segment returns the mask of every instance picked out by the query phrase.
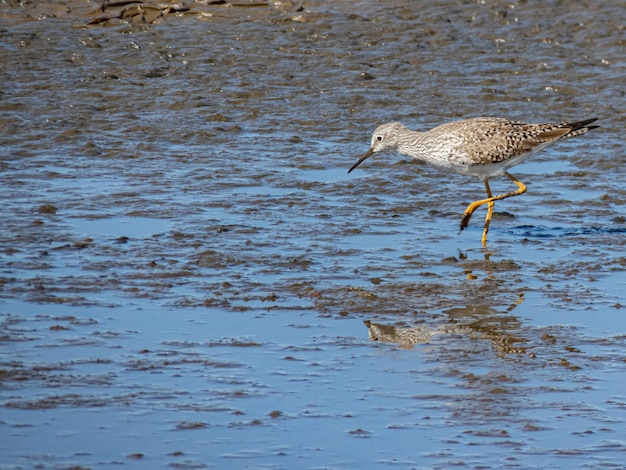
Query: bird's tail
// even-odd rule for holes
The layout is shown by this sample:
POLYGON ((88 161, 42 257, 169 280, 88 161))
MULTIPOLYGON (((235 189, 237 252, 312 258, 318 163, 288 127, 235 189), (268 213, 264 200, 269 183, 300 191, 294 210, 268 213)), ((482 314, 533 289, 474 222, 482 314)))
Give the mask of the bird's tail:
POLYGON ((561 128, 569 128, 568 132, 561 137, 563 138, 572 137, 580 135, 586 133, 587 131, 600 127, 598 126, 588 126, 599 118, 592 118, 586 120, 575 122, 568 122, 563 124, 561 128))

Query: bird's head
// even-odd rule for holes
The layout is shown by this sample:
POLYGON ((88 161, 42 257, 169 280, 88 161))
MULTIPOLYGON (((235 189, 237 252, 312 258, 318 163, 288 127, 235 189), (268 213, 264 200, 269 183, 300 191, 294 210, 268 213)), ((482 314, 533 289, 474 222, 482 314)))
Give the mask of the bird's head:
POLYGON ((357 161, 348 171, 349 173, 362 163, 362 162, 375 153, 382 151, 388 148, 396 148, 398 143, 397 138, 398 132, 405 127, 400 122, 395 122, 393 123, 383 124, 375 130, 372 136, 370 149, 363 155, 357 161))

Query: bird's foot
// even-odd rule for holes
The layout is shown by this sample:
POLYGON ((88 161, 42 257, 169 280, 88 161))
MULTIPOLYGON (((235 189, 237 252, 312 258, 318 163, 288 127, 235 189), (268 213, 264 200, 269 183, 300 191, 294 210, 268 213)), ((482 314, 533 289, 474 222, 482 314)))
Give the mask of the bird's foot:
POLYGON ((460 229, 461 231, 465 229, 469 224, 469 222, 473 213, 473 212, 466 211, 463 215, 463 216, 460 223, 460 229))

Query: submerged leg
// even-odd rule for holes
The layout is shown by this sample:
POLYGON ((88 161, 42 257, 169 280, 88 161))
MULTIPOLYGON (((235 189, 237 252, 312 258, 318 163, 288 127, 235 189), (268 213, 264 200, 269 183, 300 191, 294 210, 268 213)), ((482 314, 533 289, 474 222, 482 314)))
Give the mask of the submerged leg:
MULTIPOLYGON (((483 245, 486 244, 486 233, 493 210, 493 204, 495 201, 518 195, 525 193, 527 189, 525 185, 507 172, 503 173, 516 184, 518 188, 516 191, 511 192, 494 196, 490 196, 490 189, 488 189, 488 198, 470 203, 465 211, 460 224, 460 229, 462 230, 468 226, 471 216, 478 207, 484 204, 488 204, 488 213, 483 236, 483 245)), ((488 188, 487 178, 484 178, 486 189, 488 188)))

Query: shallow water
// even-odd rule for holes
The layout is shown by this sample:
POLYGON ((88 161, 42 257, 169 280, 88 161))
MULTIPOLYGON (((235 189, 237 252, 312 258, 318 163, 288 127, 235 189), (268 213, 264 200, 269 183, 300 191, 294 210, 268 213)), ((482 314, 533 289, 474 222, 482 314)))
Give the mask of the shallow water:
MULTIPOLYGON (((102 13, 97 4, 3 4, 0 8, 0 97, 2 218, 0 284, 0 468, 172 467, 177 468, 501 468, 622 467, 626 457, 626 360, 625 149, 621 131, 624 127, 624 9, 593 2, 433 3, 369 2, 193 4, 154 16, 148 3, 141 14, 118 5, 102 13), (457 231, 462 210, 484 194, 481 181, 447 174, 394 155, 375 155, 348 176, 347 170, 368 147, 371 132, 379 123, 400 119, 411 128, 428 128, 455 118, 492 114, 537 122, 598 116, 601 129, 547 148, 511 172, 530 188, 526 195, 497 203, 486 250, 480 246, 483 212, 476 213, 467 231, 457 231), (433 332, 427 343, 410 344, 370 341, 363 321, 433 332)), ((509 181, 493 180, 493 191, 509 191, 509 181)))

